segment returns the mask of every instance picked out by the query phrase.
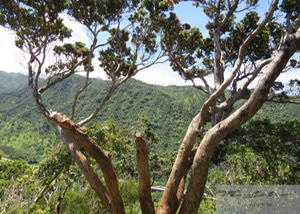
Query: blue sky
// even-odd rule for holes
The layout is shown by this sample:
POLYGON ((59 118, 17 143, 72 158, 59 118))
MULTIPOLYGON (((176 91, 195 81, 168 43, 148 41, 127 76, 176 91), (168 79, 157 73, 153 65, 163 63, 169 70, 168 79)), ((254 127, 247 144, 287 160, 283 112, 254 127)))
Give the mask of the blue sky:
MULTIPOLYGON (((14 42, 15 35, 1 27, 0 28, 0 32, 1 38, 0 43, 2 51, 0 53, 0 70, 11 72, 18 72, 27 73, 25 57, 23 53, 15 47, 14 42)), ((153 84, 166 85, 184 85, 191 84, 190 82, 186 82, 176 73, 172 71, 167 63, 154 66, 137 74, 136 78, 145 82, 153 84)), ((183 2, 175 6, 175 11, 179 17, 182 23, 188 23, 194 26, 200 27, 204 36, 207 36, 207 31, 204 27, 208 20, 201 10, 201 8, 197 8, 192 5, 192 0, 187 2, 183 2)), ((79 40, 88 41, 87 37, 84 30, 77 23, 73 22, 66 17, 65 18, 66 25, 73 29, 73 37, 67 42, 73 42, 79 40)), ((268 10, 269 0, 263 0, 257 8, 257 12, 262 16, 264 16, 264 13, 268 10)), ((94 73, 94 76, 99 77, 105 79, 105 75, 99 67, 94 73)), ((283 79, 296 78, 297 76, 296 72, 293 72, 288 75, 286 74, 281 75, 283 79)), ((95 66, 99 65, 95 61, 95 66)), ((208 80, 212 82, 212 79, 208 80)))

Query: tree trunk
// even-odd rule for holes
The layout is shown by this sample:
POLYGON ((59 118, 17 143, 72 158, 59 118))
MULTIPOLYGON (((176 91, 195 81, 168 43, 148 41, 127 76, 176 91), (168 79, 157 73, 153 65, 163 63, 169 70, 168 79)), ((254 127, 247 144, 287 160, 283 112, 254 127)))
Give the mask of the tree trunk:
POLYGON ((139 192, 139 199, 142 211, 142 213, 153 214, 155 213, 154 206, 151 194, 151 186, 149 169, 148 152, 146 141, 141 133, 136 133, 135 136, 136 152, 138 177, 139 185, 138 194, 139 192))
POLYGON ((199 132, 198 128, 203 124, 201 118, 201 113, 198 113, 193 119, 190 124, 182 143, 180 147, 170 175, 167 182, 164 192, 156 212, 158 214, 164 214, 168 213, 171 214, 175 213, 179 206, 180 198, 177 197, 181 194, 178 194, 180 184, 185 174, 188 170, 187 169, 190 156, 193 146, 198 138, 199 132))
POLYGON ((97 175, 91 167, 87 159, 83 153, 79 150, 76 144, 73 139, 72 139, 67 135, 65 133, 61 128, 58 128, 59 131, 62 137, 64 143, 67 148, 77 164, 81 170, 83 174, 89 183, 100 199, 102 203, 103 203, 110 213, 113 213, 112 210, 110 197, 105 187, 100 180, 97 175))
MULTIPOLYGON (((62 130, 65 136, 79 144, 87 152, 94 158, 101 169, 103 173, 110 199, 112 213, 119 214, 125 214, 125 210, 122 198, 121 197, 118 186, 118 181, 110 159, 106 153, 101 149, 93 139, 89 137, 87 133, 79 126, 77 125, 71 120, 64 115, 59 113, 54 112, 50 116, 54 123, 58 125, 62 130)), ((83 167, 87 167, 87 163, 86 165, 83 167)), ((75 143, 72 144, 76 145, 75 143)))
POLYGON ((276 54, 269 66, 267 71, 261 78, 247 102, 239 108, 239 109, 226 119, 218 123, 207 132, 200 144, 195 156, 192 168, 192 175, 188 187, 187 192, 184 198, 182 206, 180 210, 181 214, 189 213, 190 214, 197 213, 200 203, 202 199, 208 174, 208 167, 213 154, 216 150, 218 145, 227 135, 247 121, 258 111, 266 100, 271 87, 276 79, 285 67, 292 55, 298 50, 300 50, 300 30, 298 30, 297 34, 287 37, 281 49, 276 54))

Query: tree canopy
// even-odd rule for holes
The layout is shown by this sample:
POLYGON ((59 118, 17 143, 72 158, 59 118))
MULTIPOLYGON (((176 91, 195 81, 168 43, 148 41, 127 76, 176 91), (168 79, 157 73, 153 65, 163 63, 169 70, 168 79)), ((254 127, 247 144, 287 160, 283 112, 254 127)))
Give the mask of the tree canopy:
MULTIPOLYGON (((252 118, 267 100, 297 102, 276 80, 281 73, 299 64, 297 60, 292 58, 300 49, 300 41, 299 2, 295 0, 272 1, 264 17, 259 17, 255 9, 260 1, 246 1, 200 0, 193 3, 209 20, 205 27, 210 33, 205 37, 199 28, 180 21, 173 9, 176 4, 180 5, 181 1, 164 0, 160 1, 101 1, 93 0, 85 1, 71 0, 59 1, 16 0, 0 2, 0 24, 16 33, 16 46, 28 54, 28 83, 40 111, 56 128, 64 143, 90 185, 110 213, 125 213, 124 203, 119 188, 117 174, 111 160, 111 155, 99 141, 107 139, 93 137, 84 126, 94 119, 117 89, 129 79, 139 72, 155 64, 169 61, 171 68, 185 79, 193 82, 194 86, 207 94, 207 98, 203 105, 199 104, 199 109, 193 117, 180 146, 161 199, 155 213, 196 213, 202 200, 211 160, 220 143, 231 133, 252 118), (70 108, 70 113, 51 110, 43 99, 43 95, 54 86, 78 72, 83 72, 87 80, 76 92, 70 108), (85 118, 76 118, 77 102, 83 91, 88 89, 90 84, 90 73, 94 71, 92 60, 97 57, 100 66, 108 76, 110 85, 103 96, 98 94, 90 100, 100 100, 98 106, 91 112, 86 112, 85 118), (73 34, 70 29, 65 25, 61 14, 66 14, 83 26, 90 38, 89 45, 79 40, 73 44, 63 42, 73 34), (92 166, 93 161, 100 167, 102 175, 98 175, 92 166), (54 61, 51 65, 46 65, 46 59, 52 52, 54 61), (43 72, 49 77, 44 84, 39 81, 43 72), (282 90, 278 100, 278 93, 269 93, 275 84, 274 92, 278 89, 282 90), (209 127, 198 143, 200 131, 209 127), (212 85, 206 80, 209 75, 213 76, 214 81, 212 85), (259 78, 254 88, 250 90, 249 85, 259 78), (187 182, 186 192, 183 190, 187 182), (107 38, 102 42, 101 37, 107 38)), ((135 133, 135 142, 137 151, 136 158, 144 164, 137 164, 137 172, 139 176, 139 197, 141 210, 154 214, 155 210, 151 195, 148 160, 140 157, 148 157, 144 134, 135 133)), ((299 87, 299 80, 292 80, 289 86, 299 87)))

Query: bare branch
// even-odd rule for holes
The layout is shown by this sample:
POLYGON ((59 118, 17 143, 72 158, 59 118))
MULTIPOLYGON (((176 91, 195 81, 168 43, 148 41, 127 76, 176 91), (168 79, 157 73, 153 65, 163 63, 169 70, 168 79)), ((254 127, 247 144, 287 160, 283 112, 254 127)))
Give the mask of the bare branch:
POLYGON ((263 29, 269 20, 271 19, 276 8, 278 3, 278 0, 274 0, 272 3, 268 14, 262 22, 245 40, 242 44, 239 49, 238 56, 238 58, 233 68, 231 73, 226 79, 220 86, 210 97, 205 103, 202 108, 205 109, 209 106, 216 102, 217 99, 225 90, 231 83, 242 64, 244 57, 244 52, 246 48, 255 38, 263 29))
POLYGON ((228 106, 232 106, 236 101, 242 98, 249 85, 257 76, 260 71, 268 64, 273 60, 270 58, 269 58, 260 63, 250 76, 247 79, 239 88, 237 92, 231 97, 227 100, 221 103, 215 108, 213 112, 216 113, 228 108, 228 106))
MULTIPOLYGON (((71 145, 75 145, 74 141, 80 145, 84 149, 95 159, 102 171, 110 198, 111 202, 112 213, 116 213, 125 214, 124 205, 119 191, 117 178, 109 155, 105 153, 95 141, 91 138, 89 136, 81 127, 76 124, 71 120, 64 115, 59 113, 54 112, 50 116, 53 122, 63 130, 62 134, 64 134, 68 137, 64 141, 69 138, 73 140, 71 145)), ((71 151, 73 150, 73 146, 71 151)), ((78 154, 78 152, 75 153, 78 154)))
POLYGON ((104 106, 104 104, 108 101, 115 91, 121 84, 114 81, 112 81, 112 84, 106 93, 106 94, 101 100, 101 101, 98 106, 93 112, 92 114, 91 114, 87 117, 78 123, 79 126, 82 126, 89 122, 97 116, 97 115, 104 106))
POLYGON ((229 9, 225 17, 222 21, 221 26, 220 24, 221 30, 227 22, 236 10, 239 3, 239 0, 235 0, 232 6, 229 0, 227 2, 227 3, 229 7, 229 9))
POLYGON ((102 183, 98 176, 91 167, 87 159, 84 154, 80 151, 73 139, 68 136, 62 128, 58 127, 58 129, 60 133, 64 140, 63 141, 65 145, 68 149, 70 153, 75 160, 79 167, 82 171, 85 177, 93 188, 93 189, 99 197, 108 210, 112 213, 111 200, 111 199, 108 192, 107 192, 106 188, 102 183))
POLYGON ((86 75, 86 80, 84 84, 81 88, 79 88, 74 97, 73 102, 71 108, 71 119, 74 120, 76 105, 77 105, 77 101, 80 95, 92 82, 89 82, 89 70, 86 75))
POLYGON ((204 87, 197 85, 196 84, 194 80, 195 79, 191 79, 192 83, 193 83, 193 87, 195 87, 195 88, 200 90, 207 94, 209 94, 209 91, 207 89, 207 85, 205 90, 204 87))
POLYGON ((40 88, 39 88, 38 92, 41 94, 43 93, 50 88, 60 82, 66 79, 71 76, 78 71, 76 69, 80 66, 87 60, 88 60, 88 57, 84 57, 84 58, 76 63, 72 68, 61 73, 57 75, 58 77, 55 79, 51 81, 51 77, 48 81, 46 85, 40 88))

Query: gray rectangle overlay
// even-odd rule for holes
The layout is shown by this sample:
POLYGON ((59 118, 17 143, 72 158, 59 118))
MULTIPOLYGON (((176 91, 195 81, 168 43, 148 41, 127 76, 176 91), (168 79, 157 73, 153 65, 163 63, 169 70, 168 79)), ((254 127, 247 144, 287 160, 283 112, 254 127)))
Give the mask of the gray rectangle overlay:
POLYGON ((217 185, 217 192, 216 196, 217 200, 216 205, 216 213, 219 214, 241 214, 251 214, 249 213, 258 214, 266 214, 270 213, 287 214, 300 214, 300 185, 217 185))

